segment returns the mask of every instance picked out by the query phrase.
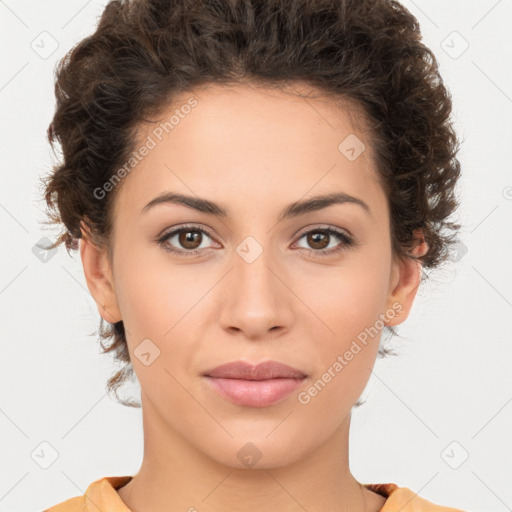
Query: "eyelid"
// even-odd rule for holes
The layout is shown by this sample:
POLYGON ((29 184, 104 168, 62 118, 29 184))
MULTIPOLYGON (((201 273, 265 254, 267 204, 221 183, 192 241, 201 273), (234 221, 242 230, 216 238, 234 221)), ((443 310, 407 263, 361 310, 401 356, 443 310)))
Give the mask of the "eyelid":
POLYGON ((317 250, 305 248, 299 248, 317 257, 326 257, 340 254, 351 248, 356 248, 359 244, 347 230, 330 225, 315 225, 313 226, 309 226, 295 236, 296 240, 295 244, 306 235, 315 231, 328 233, 330 237, 331 235, 336 237, 342 242, 333 248, 327 249, 317 250))
POLYGON ((349 238, 353 239, 353 236, 348 230, 341 228, 328 224, 314 224, 302 229, 293 237, 301 237, 311 231, 318 230, 329 230, 334 231, 341 235, 343 235, 349 238))
POLYGON ((200 231, 203 231, 213 238, 212 232, 213 230, 203 224, 186 223, 184 224, 180 224, 166 228, 156 237, 157 239, 168 236, 172 233, 185 229, 196 229, 200 231))
MULTIPOLYGON (((345 229, 336 227, 328 224, 317 224, 308 226, 304 228, 298 233, 294 235, 295 244, 308 233, 316 231, 324 231, 330 234, 338 237, 341 241, 341 247, 332 249, 327 249, 318 250, 303 248, 299 248, 319 256, 327 256, 341 252, 350 247, 358 245, 354 239, 353 235, 345 229)), ((195 230, 204 233, 209 236, 212 240, 216 240, 209 228, 205 228, 204 225, 197 225, 189 223, 181 225, 175 226, 170 228, 157 237, 157 242, 168 252, 186 256, 191 256, 202 252, 206 249, 198 249, 190 250, 169 248, 168 239, 173 237, 178 233, 185 230, 195 230)))
MULTIPOLYGON (((164 230, 161 234, 156 237, 156 241, 162 243, 178 233, 187 229, 192 230, 198 231, 207 234, 212 240, 216 240, 215 239, 210 228, 205 228, 204 225, 199 225, 188 223, 187 224, 179 225, 164 230)), ((193 253, 193 251, 184 251, 189 253, 193 253)))

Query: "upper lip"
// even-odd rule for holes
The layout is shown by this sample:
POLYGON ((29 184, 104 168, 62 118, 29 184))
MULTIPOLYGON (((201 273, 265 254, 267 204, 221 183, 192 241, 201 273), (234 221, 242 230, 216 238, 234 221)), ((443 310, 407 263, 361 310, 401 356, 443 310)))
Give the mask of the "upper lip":
POLYGON ((261 380, 277 378, 303 378, 307 376, 305 373, 295 368, 276 361, 265 361, 255 365, 242 361, 234 361, 216 367, 204 373, 205 376, 216 378, 226 378, 252 380, 261 380))

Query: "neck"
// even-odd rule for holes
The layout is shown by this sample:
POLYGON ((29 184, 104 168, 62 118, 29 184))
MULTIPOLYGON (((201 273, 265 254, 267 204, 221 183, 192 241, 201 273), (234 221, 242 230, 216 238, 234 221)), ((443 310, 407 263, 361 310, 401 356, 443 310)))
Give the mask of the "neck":
POLYGON ((264 456, 254 468, 230 466, 212 458, 187 441, 183 434, 170 428, 151 406, 149 400, 143 398, 144 456, 140 470, 129 483, 119 489, 118 494, 132 512, 167 512, 171 510, 181 510, 191 512, 238 512, 266 512, 273 509, 285 512, 309 511, 338 512, 342 511, 377 512, 386 499, 364 488, 358 483, 349 470, 348 447, 350 415, 343 422, 338 430, 313 452, 285 465, 274 463, 262 464, 264 456))

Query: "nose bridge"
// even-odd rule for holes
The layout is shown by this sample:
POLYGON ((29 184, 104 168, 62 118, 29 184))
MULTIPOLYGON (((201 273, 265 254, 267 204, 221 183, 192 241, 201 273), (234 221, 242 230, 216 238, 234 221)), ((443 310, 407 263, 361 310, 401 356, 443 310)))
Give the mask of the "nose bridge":
POLYGON ((289 319, 287 314, 289 310, 287 306, 286 287, 276 275, 280 266, 277 258, 273 251, 269 236, 263 234, 255 236, 249 235, 236 247, 233 256, 233 266, 227 286, 227 298, 222 306, 221 319, 224 328, 236 328, 245 332, 248 337, 262 336, 273 327, 286 325, 289 319))
POLYGON ((237 283, 237 287, 244 287, 247 289, 238 291, 243 294, 247 291, 253 298, 257 295, 267 300, 275 296, 276 292, 274 289, 276 285, 273 266, 276 267, 276 259, 273 254, 270 240, 270 236, 261 234, 257 236, 249 235, 236 247, 233 263, 234 267, 233 277, 237 283))

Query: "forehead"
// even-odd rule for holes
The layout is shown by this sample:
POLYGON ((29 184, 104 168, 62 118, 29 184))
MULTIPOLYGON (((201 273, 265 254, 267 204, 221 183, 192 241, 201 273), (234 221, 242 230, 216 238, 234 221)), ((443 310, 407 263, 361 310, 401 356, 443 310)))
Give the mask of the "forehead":
MULTIPOLYGON (((161 115, 155 121, 163 124, 164 137, 180 125, 184 127, 187 118, 195 119, 193 130, 200 137, 205 134, 210 138, 217 132, 229 133, 232 137, 232 141, 248 143, 247 134, 260 135, 260 141, 268 145, 285 143, 286 139, 298 136, 313 140, 325 137, 329 131, 335 138, 352 133, 357 134, 362 138, 367 130, 367 119, 361 106, 354 101, 340 96, 327 97, 322 91, 302 82, 298 82, 290 85, 273 86, 255 83, 239 84, 207 84, 199 86, 175 96, 172 104, 162 110, 161 115), (278 140, 271 137, 265 139, 265 135, 283 129, 278 140), (172 127, 164 124, 173 118, 172 127), (196 104, 193 108, 187 107, 192 101, 196 104)), ((153 125, 142 126, 140 134, 145 135, 154 130, 153 125)), ((182 129, 181 133, 189 138, 191 134, 182 129)))
POLYGON ((213 85, 209 84, 181 93, 149 123, 139 125, 137 152, 144 146, 148 148, 123 180, 120 194, 124 198, 115 207, 140 211, 155 195, 167 190, 212 198, 228 204, 240 197, 261 207, 275 202, 287 204, 304 196, 308 191, 322 193, 341 190, 349 194, 366 196, 372 202, 371 195, 379 193, 372 149, 367 136, 366 121, 361 109, 352 102, 323 97, 318 91, 305 85, 296 84, 284 90, 258 85, 213 85), (359 155, 354 159, 346 154, 347 145, 354 146, 359 155))

